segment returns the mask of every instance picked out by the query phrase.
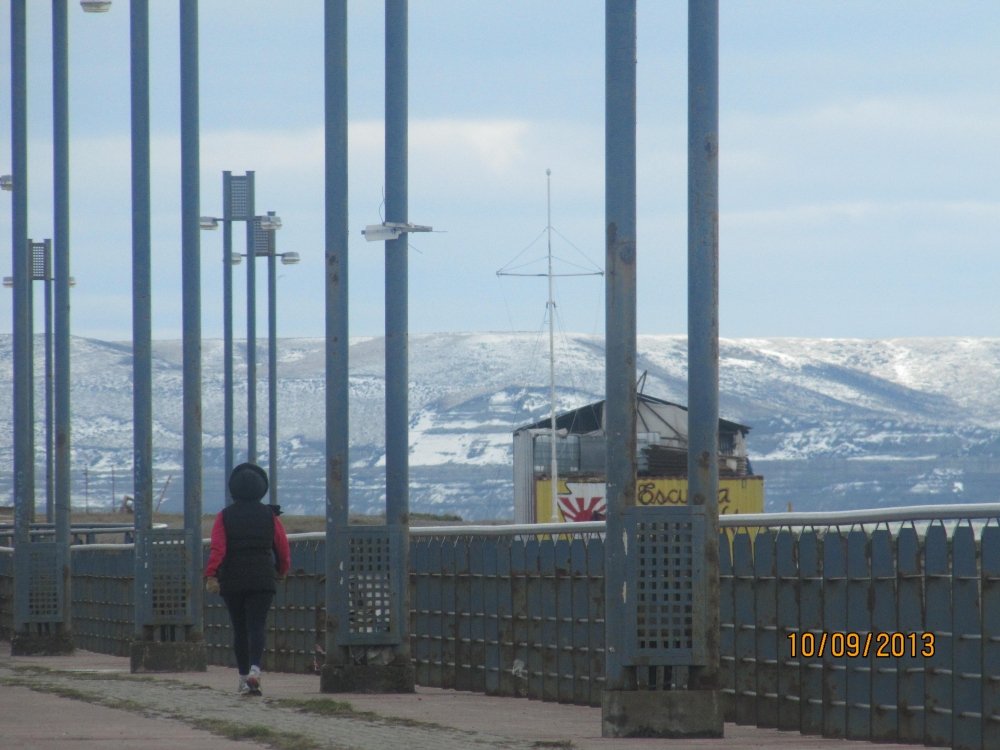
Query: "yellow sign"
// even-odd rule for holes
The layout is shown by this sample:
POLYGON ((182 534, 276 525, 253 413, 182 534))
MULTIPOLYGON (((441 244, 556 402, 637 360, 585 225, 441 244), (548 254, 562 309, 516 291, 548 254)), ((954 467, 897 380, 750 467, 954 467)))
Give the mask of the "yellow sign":
MULTIPOLYGON (((583 521, 604 519, 606 484, 599 481, 581 482, 560 480, 558 496, 558 521, 583 521)), ((763 478, 759 476, 738 478, 719 478, 719 515, 730 515, 744 513, 762 513, 764 505, 763 478)), ((687 502, 687 478, 639 478, 637 484, 637 504, 648 506, 681 505, 687 502)), ((552 521, 551 480, 536 480, 535 494, 536 510, 536 523, 547 523, 552 521)))

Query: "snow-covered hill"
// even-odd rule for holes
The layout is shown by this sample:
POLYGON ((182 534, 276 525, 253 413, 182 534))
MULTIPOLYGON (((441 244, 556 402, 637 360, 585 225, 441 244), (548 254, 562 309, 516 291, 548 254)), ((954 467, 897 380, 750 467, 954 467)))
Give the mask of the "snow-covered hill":
MULTIPOLYGON (((1000 471, 1000 339, 740 339, 721 342, 722 415, 754 426, 748 443, 756 472, 764 474, 769 509, 870 506, 880 504, 994 500, 1000 471)), ((414 511, 457 512, 468 518, 511 516, 511 431, 547 414, 547 342, 530 333, 419 334, 410 337, 411 476, 414 511)), ((117 497, 131 490, 131 352, 129 344, 73 339, 73 394, 74 504, 109 504, 113 469, 117 497)), ((321 512, 323 505, 323 341, 317 338, 280 341, 279 419, 281 504, 300 512, 321 512)), ((369 338, 351 341, 352 508, 362 513, 377 510, 384 501, 383 339, 369 338)), ((180 505, 181 397, 180 341, 161 341, 154 344, 155 438, 158 489, 172 475, 164 506, 180 505)), ((569 333, 556 343, 560 408, 574 407, 603 397, 603 338, 569 333)), ((222 345, 216 340, 204 342, 205 507, 208 511, 222 504, 222 345)), ((640 336, 639 370, 647 370, 646 393, 686 403, 686 340, 678 336, 640 336)), ((10 502, 11 431, 10 336, 0 339, 0 501, 10 502)), ((244 343, 237 345, 237 447, 245 446, 245 394, 244 343)), ((258 378, 259 445, 266 450, 266 365, 258 378)), ((37 407, 42 409, 41 339, 36 343, 37 407)), ((43 434, 39 410, 37 438, 41 446, 43 434)), ((258 362, 263 362, 266 342, 261 341, 258 362)))

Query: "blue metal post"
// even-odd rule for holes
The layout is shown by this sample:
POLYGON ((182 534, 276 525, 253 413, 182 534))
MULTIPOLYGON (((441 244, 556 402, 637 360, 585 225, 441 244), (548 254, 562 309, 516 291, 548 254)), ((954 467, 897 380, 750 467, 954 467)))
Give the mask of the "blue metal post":
POLYGON ((336 545, 332 543, 339 529, 347 527, 349 504, 349 433, 348 218, 348 111, 347 88, 347 0, 325 0, 324 9, 325 179, 325 260, 326 478, 326 601, 331 605, 326 614, 326 650, 328 667, 344 663, 345 652, 336 641, 337 622, 333 605, 339 592, 335 574, 339 561, 336 545))
POLYGON ((247 244, 246 256, 247 260, 246 295, 247 314, 246 333, 247 392, 247 462, 257 464, 257 440, 256 390, 257 386, 256 359, 256 250, 255 187, 254 172, 246 171, 247 193, 246 235, 247 244))
POLYGON ((276 266, 277 260, 275 242, 277 233, 273 229, 268 231, 268 412, 269 500, 270 505, 278 505, 278 456, 277 397, 277 342, 276 319, 276 266))
MULTIPOLYGON (((131 95, 132 242, 133 382, 134 524, 137 537, 152 527, 153 468, 152 463, 152 366, 151 343, 151 234, 149 80, 148 0, 130 0, 131 95)), ((135 553, 135 576, 137 582, 143 580, 142 571, 149 563, 145 554, 145 546, 136 544, 135 553)), ((138 606, 137 600, 135 623, 135 638, 142 639, 145 623, 141 614, 149 607, 138 606)), ((152 592, 137 586, 136 599, 151 597, 152 592)))
POLYGON ((635 668, 623 666, 621 656, 625 639, 633 635, 622 631, 626 618, 628 592, 624 589, 626 548, 623 542, 625 508, 636 504, 636 443, 637 427, 635 366, 636 356, 636 0, 606 0, 605 178, 606 252, 606 397, 605 412, 607 484, 607 530, 605 546, 606 644, 606 691, 635 690, 635 668))
POLYGON ((182 303, 184 521, 188 541, 192 546, 188 559, 188 601, 191 630, 187 641, 202 640, 202 551, 201 542, 202 482, 201 335, 200 262, 200 179, 198 45, 198 0, 180 0, 181 102, 182 303))
POLYGON ((689 0, 688 100, 688 502, 705 508, 706 641, 708 665, 692 669, 689 684, 692 689, 718 690, 719 656, 718 515, 718 352, 719 344, 718 297, 718 0, 689 0))
POLYGON ((45 408, 44 412, 45 424, 45 503, 47 523, 54 523, 54 439, 53 346, 53 284, 51 274, 51 240, 45 240, 45 277, 43 281, 44 327, 44 394, 45 408))
POLYGON ((232 501, 228 481, 234 467, 234 438, 233 429, 234 407, 233 344, 233 325, 232 222, 234 218, 232 214, 232 176, 230 171, 223 171, 223 245, 224 337, 224 472, 223 480, 225 503, 227 507, 232 501))
MULTIPOLYGON (((54 191, 54 370, 53 374, 54 450, 54 493, 56 540, 68 556, 71 513, 71 493, 70 328, 70 240, 69 217, 69 138, 68 85, 68 37, 67 0, 55 0, 53 4, 54 191)), ((72 607, 66 606, 63 613, 64 628, 70 630, 72 607)), ((66 602, 70 601, 67 590, 66 602)))
MULTIPOLYGON (((408 393, 408 234, 403 233, 396 240, 385 241, 385 376, 386 404, 385 408, 386 460, 386 524, 404 528, 401 559, 395 563, 405 565, 408 558, 409 488, 408 393)), ((408 0, 385 0, 385 191, 386 222, 406 223, 408 212, 408 0)), ((404 638, 396 650, 398 663, 409 664, 409 638, 404 638)), ((404 589, 400 594, 401 601, 408 602, 407 576, 403 576, 404 589)))
POLYGON ((27 127, 26 0, 11 0, 11 145, 13 188, 12 203, 13 351, 14 492, 15 514, 14 546, 15 550, 15 599, 14 628, 19 633, 26 629, 28 617, 27 601, 28 573, 27 561, 30 525, 34 506, 34 448, 32 399, 33 379, 31 310, 31 283, 30 253, 27 231, 27 190, 28 186, 27 127))

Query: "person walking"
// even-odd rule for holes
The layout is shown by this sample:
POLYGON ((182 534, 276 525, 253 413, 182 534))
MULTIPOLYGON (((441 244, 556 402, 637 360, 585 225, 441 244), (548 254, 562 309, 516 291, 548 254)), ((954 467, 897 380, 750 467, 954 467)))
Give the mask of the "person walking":
POLYGON ((277 516, 279 512, 260 502, 269 489, 266 471, 254 464, 244 463, 233 469, 229 479, 229 489, 234 502, 216 516, 211 537, 211 551, 206 571, 206 591, 221 595, 226 605, 233 627, 233 645, 239 673, 238 694, 243 695, 261 696, 261 664, 266 638, 266 620, 276 589, 276 579, 284 580, 290 565, 289 545, 284 528, 277 516))

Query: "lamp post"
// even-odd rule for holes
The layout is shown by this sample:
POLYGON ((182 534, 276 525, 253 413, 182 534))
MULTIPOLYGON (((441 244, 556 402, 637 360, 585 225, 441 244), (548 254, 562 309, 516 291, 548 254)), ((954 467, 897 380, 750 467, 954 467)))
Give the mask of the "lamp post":
MULTIPOLYGON (((250 170, 241 176, 235 176, 229 171, 223 171, 223 217, 200 216, 200 229, 205 230, 217 230, 221 221, 224 228, 223 240, 224 342, 224 471, 223 479, 225 504, 229 505, 232 501, 228 486, 228 480, 234 465, 234 446, 233 423, 234 410, 233 397, 234 380, 233 373, 232 266, 241 263, 241 256, 232 252, 232 221, 246 221, 253 216, 254 172, 250 170)), ((253 226, 247 229, 247 248, 251 248, 253 226)), ((248 400, 255 397, 255 390, 248 393, 248 400)))
MULTIPOLYGON (((15 599, 13 653, 55 654, 73 651, 69 581, 61 572, 68 568, 70 513, 70 440, 69 227, 68 0, 52 0, 54 232, 55 258, 50 242, 42 243, 46 292, 46 376, 47 518, 55 523, 55 541, 32 543, 29 530, 34 511, 34 434, 32 311, 32 280, 37 277, 34 267, 35 247, 28 241, 27 76, 27 0, 13 0, 10 5, 11 45, 11 136, 12 174, 0 177, 0 189, 13 192, 12 221, 13 274, 9 282, 13 292, 14 489, 15 513, 15 599)), ((81 6, 85 12, 107 12, 111 0, 82 0, 81 6)))
MULTIPOLYGON (((55 523, 55 495, 56 473, 54 469, 56 460, 54 447, 56 443, 55 418, 55 403, 53 341, 53 304, 52 241, 47 239, 42 242, 29 241, 32 254, 32 281, 42 281, 44 286, 44 355, 46 475, 46 523, 55 523)), ((13 277, 3 277, 3 287, 13 288, 13 277)), ((69 286, 75 286, 75 279, 70 277, 69 286)))
MULTIPOLYGON (((301 262, 298 252, 276 253, 275 232, 283 226, 280 218, 272 211, 265 215, 253 217, 254 258, 264 257, 268 258, 268 294, 269 468, 269 503, 277 505, 277 389, 276 268, 278 260, 284 265, 293 265, 301 262)), ((231 253, 231 222, 243 219, 231 215, 230 207, 241 202, 229 200, 223 217, 201 216, 201 230, 215 231, 221 223, 225 227, 223 260, 224 266, 224 328, 225 370, 224 379, 226 422, 225 475, 227 479, 232 470, 232 286, 231 267, 241 263, 246 254, 231 253)), ((229 181, 225 195, 233 195, 232 182, 244 178, 232 177, 229 172, 224 172, 224 184, 229 181)), ((248 319, 256 319, 255 304, 248 312, 248 319)), ((248 407, 248 424, 252 412, 248 407)), ((256 398, 252 400, 255 415, 256 398)), ((227 504, 231 501, 227 489, 227 504)), ((248 352, 251 339, 248 333, 248 352)), ((248 277, 252 265, 248 263, 248 277)), ((248 353, 248 370, 251 367, 248 353)))

